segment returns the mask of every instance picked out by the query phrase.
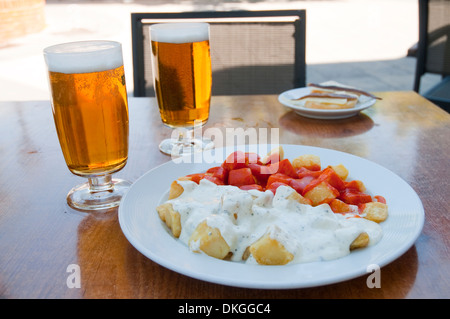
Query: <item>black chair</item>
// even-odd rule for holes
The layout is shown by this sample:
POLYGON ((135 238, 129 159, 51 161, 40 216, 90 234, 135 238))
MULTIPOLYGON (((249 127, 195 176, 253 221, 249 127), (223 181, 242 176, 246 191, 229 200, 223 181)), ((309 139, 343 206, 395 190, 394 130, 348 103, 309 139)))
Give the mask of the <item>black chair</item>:
POLYGON ((133 62, 134 96, 155 96, 152 75, 149 26, 154 23, 175 22, 182 20, 197 21, 202 21, 210 23, 210 41, 213 77, 212 95, 278 94, 284 91, 297 87, 303 87, 306 83, 305 38, 306 14, 305 10, 283 10, 279 11, 250 11, 159 13, 131 13, 133 62))
POLYGON ((422 76, 426 73, 438 74, 442 76, 442 80, 432 88, 422 94, 423 96, 447 111, 450 112, 450 0, 419 0, 419 40, 415 54, 417 59, 414 87, 415 92, 419 92, 421 80, 422 76))

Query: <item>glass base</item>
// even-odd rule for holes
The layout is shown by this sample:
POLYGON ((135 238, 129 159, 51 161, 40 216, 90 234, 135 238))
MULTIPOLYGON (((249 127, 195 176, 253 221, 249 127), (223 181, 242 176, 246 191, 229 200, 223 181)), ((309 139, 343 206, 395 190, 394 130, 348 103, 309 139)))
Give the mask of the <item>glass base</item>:
POLYGON ((89 178, 89 181, 73 188, 67 195, 67 202, 69 206, 75 209, 85 211, 93 211, 104 210, 118 206, 123 196, 128 190, 131 185, 131 183, 125 180, 117 179, 112 179, 110 175, 105 176, 89 178))
POLYGON ((186 141, 182 142, 178 139, 169 138, 171 139, 166 139, 161 142, 159 146, 160 151, 164 153, 175 157, 187 155, 206 150, 213 149, 214 145, 213 141, 208 139, 192 139, 187 142, 186 141))

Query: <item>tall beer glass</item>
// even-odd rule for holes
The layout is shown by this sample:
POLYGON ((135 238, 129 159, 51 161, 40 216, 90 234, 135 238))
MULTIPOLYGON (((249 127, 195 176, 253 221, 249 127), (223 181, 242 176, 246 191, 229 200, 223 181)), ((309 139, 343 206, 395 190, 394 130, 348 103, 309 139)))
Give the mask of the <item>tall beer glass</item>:
POLYGON ((64 157, 69 170, 76 175, 88 178, 88 182, 73 188, 67 196, 67 203, 74 208, 84 210, 94 210, 105 209, 117 206, 122 196, 130 186, 129 182, 112 178, 111 174, 120 170, 126 165, 128 154, 128 134, 129 130, 127 97, 121 43, 109 41, 82 41, 56 45, 44 49, 44 56, 48 70, 52 104, 52 110, 57 133, 64 157))
POLYGON ((162 152, 171 155, 182 155, 213 147, 212 141, 203 139, 197 136, 193 136, 194 128, 203 126, 207 121, 209 117, 212 81, 209 36, 209 23, 163 23, 150 26, 152 58, 154 85, 162 121, 165 125, 175 129, 170 139, 163 140, 159 146, 162 152))

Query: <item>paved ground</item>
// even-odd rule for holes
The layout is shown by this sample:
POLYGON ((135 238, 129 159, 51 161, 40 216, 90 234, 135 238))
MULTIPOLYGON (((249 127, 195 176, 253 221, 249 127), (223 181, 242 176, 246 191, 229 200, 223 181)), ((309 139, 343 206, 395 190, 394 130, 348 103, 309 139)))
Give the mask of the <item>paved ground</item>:
MULTIPOLYGON (((0 44, 0 100, 15 100, 48 99, 48 89, 42 51, 46 46, 62 42, 90 39, 109 39, 123 42, 126 73, 128 79, 128 91, 132 91, 132 83, 130 12, 154 12, 204 10, 227 10, 242 9, 253 10, 278 9, 295 9, 302 8, 307 10, 307 81, 314 82, 333 80, 363 88, 370 91, 403 90, 412 90, 415 66, 415 59, 405 57, 408 48, 417 41, 417 0, 304 0, 245 0, 129 0, 89 1, 47 0, 46 9, 46 17, 47 27, 41 32, 0 44)), ((437 80, 435 76, 425 76, 423 83, 423 91, 437 80)))

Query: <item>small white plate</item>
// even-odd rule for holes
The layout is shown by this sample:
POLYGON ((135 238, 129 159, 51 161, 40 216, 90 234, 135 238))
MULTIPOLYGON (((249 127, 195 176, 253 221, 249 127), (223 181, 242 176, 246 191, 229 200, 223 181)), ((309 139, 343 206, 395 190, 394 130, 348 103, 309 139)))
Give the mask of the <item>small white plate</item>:
MULTIPOLYGON (((374 163, 359 157, 338 151, 308 146, 282 145, 286 158, 293 159, 302 154, 314 154, 320 156, 322 167, 341 163, 349 169, 349 179, 361 179, 372 194, 382 195, 386 198, 389 209, 389 218, 382 223, 383 237, 376 245, 352 252, 343 258, 329 261, 294 264, 279 266, 266 266, 219 260, 206 255, 191 252, 186 245, 176 239, 168 232, 159 218, 155 208, 166 199, 172 181, 187 174, 203 172, 209 168, 221 164, 222 157, 216 162, 195 160, 195 163, 179 163, 171 161, 152 169, 136 181, 122 200, 118 214, 120 226, 127 239, 137 250, 150 259, 167 268, 190 277, 210 282, 237 287, 268 289, 283 289, 319 286, 343 281, 372 273, 371 265, 382 267, 404 254, 414 243, 420 234, 424 223, 424 209, 418 196, 406 182, 392 172, 374 163)), ((246 151, 253 151, 263 155, 267 153, 258 152, 262 146, 248 145, 236 148, 246 151)), ((215 149, 215 154, 223 155, 223 161, 233 149, 215 149)), ((271 149, 266 145, 263 150, 271 149)))
POLYGON ((303 87, 289 90, 284 92, 279 95, 278 99, 280 103, 294 110, 298 114, 305 117, 317 119, 341 119, 351 117, 357 115, 361 111, 368 108, 374 104, 377 100, 371 98, 366 101, 362 102, 358 102, 353 108, 345 109, 337 109, 333 110, 325 109, 317 109, 307 108, 297 105, 292 101, 306 95, 310 93, 311 89, 310 87, 303 87))

